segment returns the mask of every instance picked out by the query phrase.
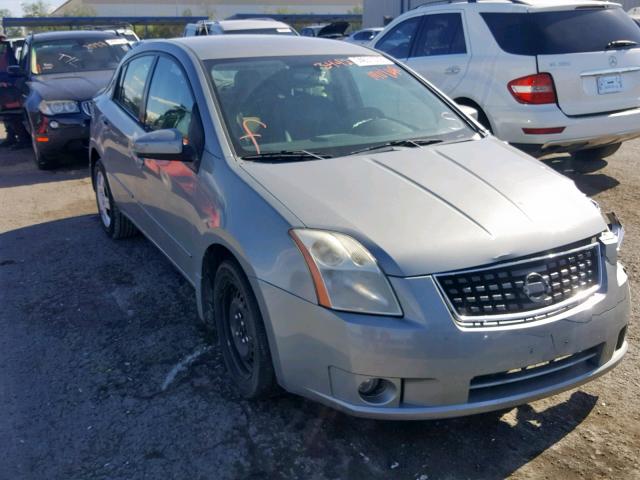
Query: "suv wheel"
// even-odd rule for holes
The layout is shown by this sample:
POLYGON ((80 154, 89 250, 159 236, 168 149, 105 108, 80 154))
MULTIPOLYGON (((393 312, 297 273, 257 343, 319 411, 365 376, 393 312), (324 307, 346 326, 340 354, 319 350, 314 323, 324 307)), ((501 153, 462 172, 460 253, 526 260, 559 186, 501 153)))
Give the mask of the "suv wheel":
POLYGON ((577 151, 572 154, 575 159, 583 161, 592 161, 599 160, 603 159, 612 155, 618 151, 622 144, 620 142, 615 144, 607 145, 595 148, 577 151))
POLYGON ((105 231, 111 238, 116 239, 126 238, 136 234, 137 230, 133 223, 125 216, 120 211, 115 202, 111 193, 104 167, 99 159, 94 166, 93 178, 98 211, 101 223, 105 231))
POLYGON ((266 333, 258 305, 248 280, 236 262, 225 260, 220 264, 215 275, 214 292, 214 315, 225 365, 233 381, 244 398, 262 398, 270 396, 276 389, 275 376, 266 333))

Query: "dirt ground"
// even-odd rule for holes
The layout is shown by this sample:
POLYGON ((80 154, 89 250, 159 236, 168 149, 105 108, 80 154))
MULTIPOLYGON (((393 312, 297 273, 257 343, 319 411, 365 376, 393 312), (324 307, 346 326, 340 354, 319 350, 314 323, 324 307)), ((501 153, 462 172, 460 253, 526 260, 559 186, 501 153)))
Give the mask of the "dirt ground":
MULTIPOLYGON (((35 168, 30 150, 11 151, 0 148, 0 480, 37 479, 312 479, 551 479, 596 478, 640 479, 640 379, 638 307, 634 302, 629 352, 621 367, 580 389, 504 412, 443 421, 401 423, 356 419, 290 394, 258 403, 241 400, 227 381, 219 353, 198 325, 192 288, 143 236, 120 242, 109 241, 100 228, 83 154, 68 157, 59 169, 42 173, 35 168)), ((627 266, 635 299, 640 279, 640 141, 628 143, 609 160, 579 164, 564 156, 546 162, 573 179, 584 192, 618 213, 628 231, 621 259, 627 266)))

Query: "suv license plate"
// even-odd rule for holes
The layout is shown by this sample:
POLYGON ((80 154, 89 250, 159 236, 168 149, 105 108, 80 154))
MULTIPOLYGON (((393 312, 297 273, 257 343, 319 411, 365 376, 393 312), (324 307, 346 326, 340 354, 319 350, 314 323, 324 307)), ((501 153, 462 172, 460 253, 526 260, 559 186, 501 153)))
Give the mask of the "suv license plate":
POLYGON ((600 95, 620 92, 622 89, 622 79, 621 75, 611 75, 609 76, 601 76, 597 78, 597 90, 600 95))

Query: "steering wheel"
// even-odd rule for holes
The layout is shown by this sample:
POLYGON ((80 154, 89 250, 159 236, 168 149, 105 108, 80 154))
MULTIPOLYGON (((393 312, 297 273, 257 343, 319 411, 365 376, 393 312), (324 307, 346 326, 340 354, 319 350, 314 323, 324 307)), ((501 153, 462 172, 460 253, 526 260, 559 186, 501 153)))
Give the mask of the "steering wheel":
POLYGON ((364 107, 355 111, 352 116, 359 119, 351 125, 352 133, 363 135, 376 135, 375 128, 383 125, 387 128, 393 129, 395 133, 415 132, 417 130, 411 125, 393 118, 388 117, 379 109, 372 107, 364 107), (399 126, 404 128, 396 128, 399 126))

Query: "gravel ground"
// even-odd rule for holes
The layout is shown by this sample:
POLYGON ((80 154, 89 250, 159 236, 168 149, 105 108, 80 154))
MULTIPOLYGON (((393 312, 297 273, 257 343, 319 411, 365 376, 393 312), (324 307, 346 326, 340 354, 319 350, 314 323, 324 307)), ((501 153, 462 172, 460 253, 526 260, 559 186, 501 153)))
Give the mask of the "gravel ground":
MULTIPOLYGON (((623 364, 611 373, 579 389, 509 411, 444 421, 399 423, 356 419, 292 395, 255 403, 240 400, 226 379, 219 353, 198 325, 193 289, 143 236, 120 242, 109 241, 100 228, 83 155, 68 158, 61 168, 48 172, 36 171, 30 150, 12 151, 1 149, 0 154, 0 470, 0 479, 194 479, 277 478, 342 479, 350 478, 417 479, 639 478, 640 425, 638 331, 634 324, 630 330, 630 350, 623 364)), ((583 191, 597 199, 605 209, 614 209, 628 228, 623 256, 637 297, 640 263, 640 141, 628 143, 610 160, 578 165, 565 156, 546 161, 574 180, 583 191)), ((633 323, 638 319, 638 306, 633 305, 633 323)))

